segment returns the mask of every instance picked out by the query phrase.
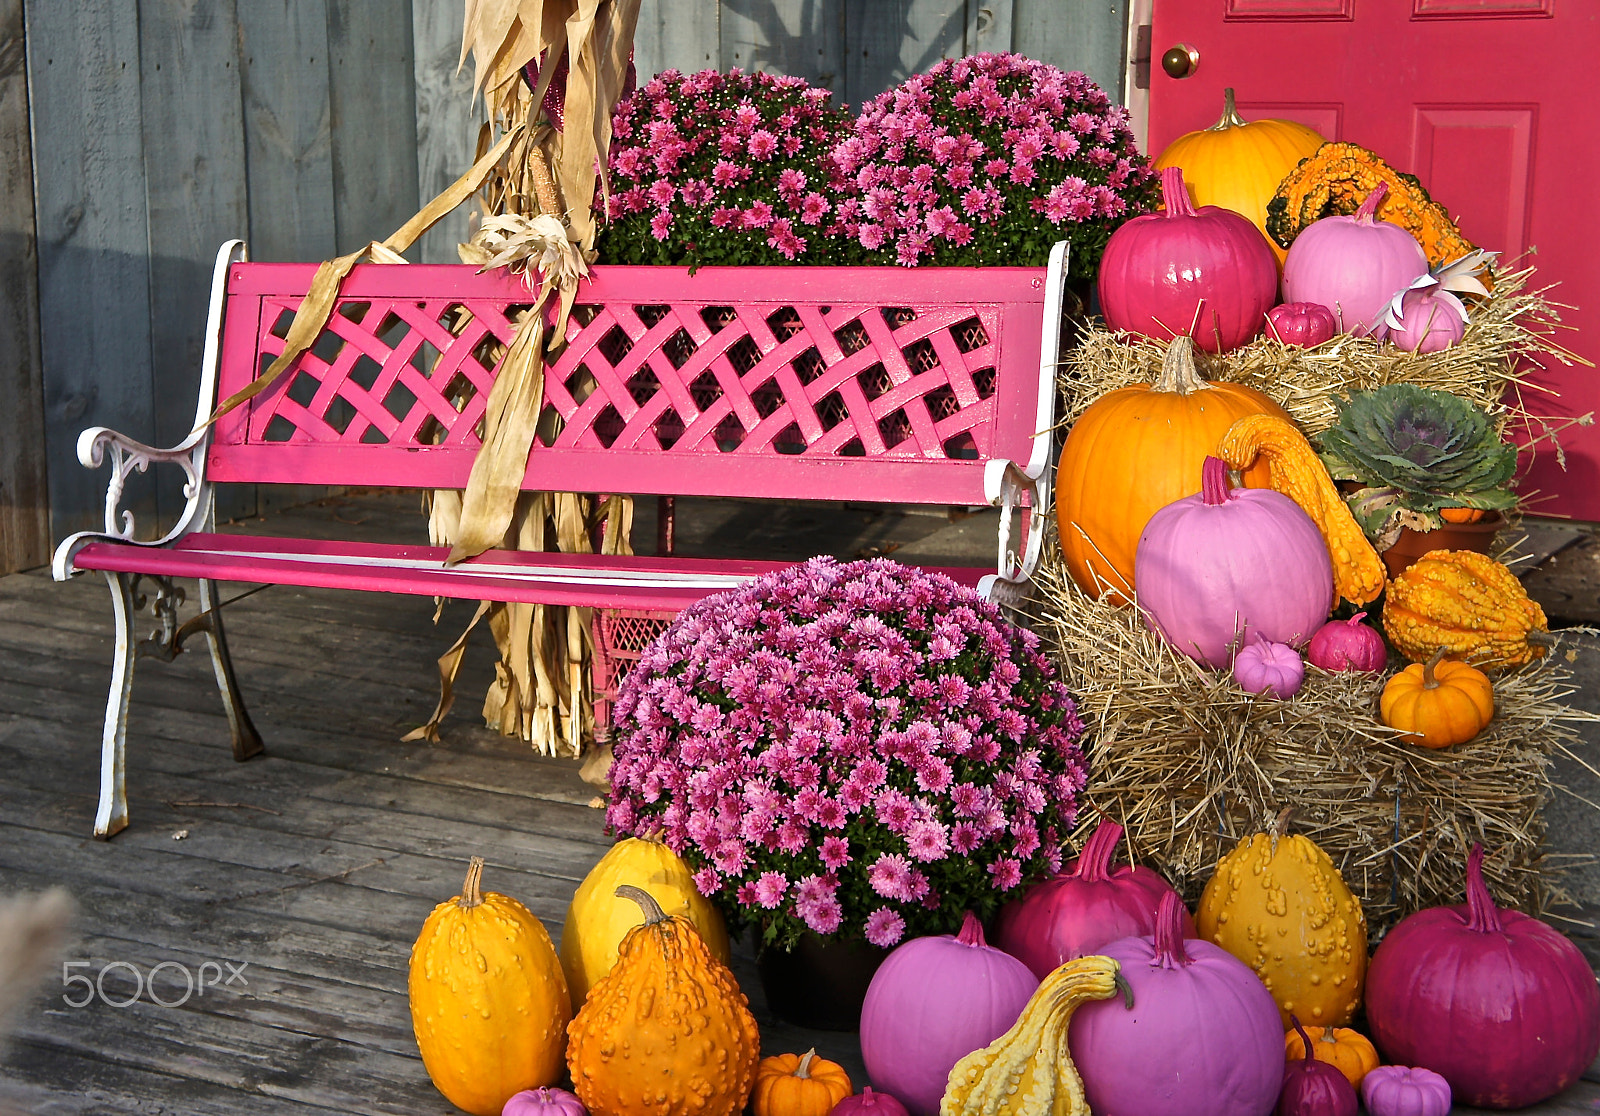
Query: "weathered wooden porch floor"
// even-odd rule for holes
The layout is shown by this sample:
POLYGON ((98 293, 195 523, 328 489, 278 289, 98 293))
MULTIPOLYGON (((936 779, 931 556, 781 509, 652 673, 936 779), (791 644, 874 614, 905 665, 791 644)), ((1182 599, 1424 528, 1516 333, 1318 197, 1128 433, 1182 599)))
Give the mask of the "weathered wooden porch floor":
MULTIPOLYGON (((491 660, 486 637, 473 656, 443 744, 400 744, 399 736, 426 717, 435 699, 433 661, 470 609, 454 604, 436 630, 429 600, 274 587, 229 606, 229 633, 243 688, 269 753, 235 765, 203 647, 166 664, 139 661, 128 730, 131 827, 108 844, 89 840, 96 782, 95 763, 110 655, 109 611, 103 582, 86 577, 62 586, 36 571, 0 579, 0 892, 66 884, 81 905, 75 972, 103 976, 104 999, 72 1009, 52 979, 0 1058, 0 1101, 34 1113, 447 1113, 455 1110, 431 1087, 414 1048, 405 993, 408 947, 431 906, 457 892, 469 854, 487 858, 486 885, 521 898, 557 937, 570 892, 609 843, 574 762, 544 760, 482 728, 475 709, 491 660), (213 976, 243 964, 243 979, 176 1003, 205 964, 213 976), (152 991, 120 1008, 135 992, 133 969, 146 976, 160 964, 152 991)), ((718 548, 771 552, 775 538, 791 531, 845 557, 900 544, 897 557, 980 562, 988 555, 994 531, 986 515, 964 522, 822 509, 754 508, 717 524, 718 548)), ((371 537, 416 538, 422 529, 411 504, 380 494, 324 502, 248 528, 283 533, 371 531, 371 537)), ((767 1017, 748 949, 735 962, 771 1049, 817 1048, 859 1070, 854 1035, 795 1032, 767 1017)), ((1584 1083, 1539 1113, 1593 1112, 1600 1104, 1600 1085, 1584 1083)), ((695 524, 684 522, 685 547, 695 544, 695 524)))

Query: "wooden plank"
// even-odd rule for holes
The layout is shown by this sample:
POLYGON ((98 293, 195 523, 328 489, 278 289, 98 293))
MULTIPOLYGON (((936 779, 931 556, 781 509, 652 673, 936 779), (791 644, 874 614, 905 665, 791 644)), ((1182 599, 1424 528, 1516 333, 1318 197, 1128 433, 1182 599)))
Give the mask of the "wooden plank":
POLYGON ((37 251, 35 237, 32 147, 29 118, 24 24, 21 0, 0 0, 0 396, 8 401, 0 423, 0 575, 48 561, 50 546, 39 327, 37 251))
POLYGON ((820 86, 839 92, 843 85, 845 0, 761 0, 760 4, 742 0, 725 0, 721 7, 720 34, 721 68, 798 76, 820 86))
MULTIPOLYGON (((150 354, 148 238, 142 145, 136 0, 107 0, 94 4, 31 3, 26 5, 37 214, 40 330, 51 529, 54 536, 100 526, 107 472, 84 470, 76 460, 77 433, 90 424, 112 426, 142 441, 155 441, 150 354)), ((142 530, 154 529, 154 490, 149 474, 131 477, 124 506, 133 511, 142 530)))
MULTIPOLYGON (((416 172, 419 200, 424 203, 441 193, 474 163, 483 103, 472 99, 472 59, 457 73, 462 35, 462 5, 431 0, 412 0, 412 31, 414 58, 416 172)), ((468 217, 474 203, 468 202, 447 216, 421 238, 412 256, 424 263, 459 263, 456 246, 470 236, 468 217)))
MULTIPOLYGON (((635 38, 635 66, 641 82, 664 70, 673 68, 687 74, 719 66, 720 15, 731 11, 735 5, 725 4, 719 7, 718 0, 642 0, 635 38)), ((748 10, 754 4, 739 4, 748 10)))
MULTIPOLYGON (((235 0, 140 0, 140 40, 144 160, 148 197, 151 355, 157 444, 178 444, 192 429, 203 349, 214 254, 223 240, 247 236, 249 219, 246 173, 239 34, 235 0)), ((217 517, 225 520, 256 513, 256 486, 226 485, 218 491, 217 517)), ((164 522, 174 522, 184 506, 181 471, 163 468, 157 475, 157 496, 164 522)))
POLYGON ((967 13, 966 0, 885 0, 876 4, 846 4, 846 29, 847 59, 845 67, 844 98, 856 107, 913 74, 925 71, 942 59, 964 54, 967 13))
POLYGON ((411 0, 328 0, 328 35, 334 206, 337 251, 343 255, 373 240, 385 239, 418 211, 418 157, 411 0))
POLYGON ((968 0, 966 14, 965 53, 996 52, 1007 52, 1013 50, 1013 30, 1014 0, 968 0))
POLYGON ((1066 69, 1083 71, 1104 89, 1114 101, 1121 103, 1128 0, 1105 0, 1099 3, 1063 4, 1056 0, 1012 0, 1013 48, 1021 53, 1066 69))

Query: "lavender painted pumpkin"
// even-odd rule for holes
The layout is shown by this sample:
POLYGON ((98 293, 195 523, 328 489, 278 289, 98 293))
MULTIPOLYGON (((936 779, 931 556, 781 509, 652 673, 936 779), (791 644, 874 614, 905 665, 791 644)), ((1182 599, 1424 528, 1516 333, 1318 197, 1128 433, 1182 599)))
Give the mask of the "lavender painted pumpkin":
POLYGON ((1097 287, 1107 326, 1166 341, 1187 333, 1198 347, 1213 353, 1224 352, 1249 342, 1261 332, 1266 312, 1276 301, 1278 274, 1276 257, 1260 230, 1243 216, 1217 206, 1194 207, 1184 185, 1181 168, 1173 166, 1161 170, 1165 212, 1134 217, 1111 234, 1101 263, 1097 287))
POLYGON ((1304 664, 1299 654, 1290 646, 1265 640, 1258 640, 1239 649, 1234 659, 1233 672, 1236 680, 1245 691, 1281 699, 1290 698, 1300 690, 1304 677, 1304 664))
POLYGON ((1432 275, 1425 274, 1393 297, 1383 316, 1381 337, 1406 351, 1425 353, 1436 352, 1460 342, 1464 336, 1467 322, 1467 311, 1460 298, 1444 289, 1432 275))
POLYGON ((1314 634, 1307 649, 1307 660, 1321 669, 1329 671, 1355 670, 1373 672, 1383 671, 1387 661, 1387 650, 1382 636, 1373 628, 1361 623, 1367 613, 1359 612, 1347 620, 1328 621, 1314 634))
POLYGON ((1183 939, 1185 911, 1175 892, 1162 898, 1153 935, 1125 938, 1099 951, 1117 960, 1132 991, 1131 1009, 1120 996, 1081 1005, 1068 1032, 1069 1049, 1094 1112, 1151 1116, 1268 1116, 1279 1094, 1284 1070, 1284 1043, 1277 1006, 1268 990, 1250 967, 1210 941, 1183 939))
POLYGON ((1332 568, 1327 548, 1316 525, 1292 499, 1269 489, 1228 489, 1226 464, 1212 456, 1203 465, 1201 493, 1168 504, 1153 515, 1141 536, 1135 555, 1135 590, 1147 622, 1177 649, 1213 670, 1228 666, 1236 649, 1261 639, 1302 647, 1325 619, 1332 602, 1332 568))
POLYGON ((1483 846, 1474 843, 1468 860, 1466 905, 1425 909, 1402 920, 1382 941, 1367 972, 1366 1010, 1375 1042, 1388 1061, 1430 1069, 1447 1079, 1457 1103, 1495 1109, 1521 1108, 1545 1100, 1572 1085, 1600 1051, 1600 989, 1583 955, 1568 938, 1536 918, 1496 907, 1482 878, 1483 846))
POLYGON ((1362 1078, 1360 1089, 1362 1101, 1370 1116, 1448 1116, 1452 1105, 1452 1094, 1449 1083, 1440 1075, 1422 1067, 1380 1066, 1370 1071, 1362 1078))
POLYGON ((889 1094, 875 1091, 868 1085, 861 1093, 847 1097, 839 1101, 826 1116, 909 1116, 908 1109, 898 1100, 889 1094))
POLYGON ((1312 1056, 1311 1040, 1296 1017, 1291 1014, 1292 1027, 1301 1038, 1303 1057, 1288 1062, 1284 1070, 1281 1090, 1276 1111, 1277 1116, 1359 1116, 1359 1100, 1355 1089, 1341 1070, 1312 1056))
MULTIPOLYGON (((997 938, 999 947, 1023 961, 1041 981, 1063 962, 1097 952, 1108 943, 1125 937, 1152 934, 1161 898, 1175 892, 1167 881, 1151 868, 1130 864, 1112 870, 1111 863, 1125 829, 1107 817, 1092 831, 1075 863, 1054 877, 1031 888, 1022 899, 1001 909, 997 938)), ((1183 911, 1183 937, 1198 937, 1191 917, 1183 911)))
POLYGON ((978 918, 968 912, 959 935, 918 937, 896 948, 880 966, 870 983, 862 1009, 860 1039, 863 1061, 874 1085, 900 1099, 914 1116, 936 1116, 952 1067, 963 1057, 990 1044, 1014 1024, 1040 982, 1022 961, 986 944, 978 918))
POLYGON ((1285 259, 1283 276, 1285 302, 1315 302, 1332 311, 1342 331, 1362 336, 1380 327, 1392 297, 1428 271, 1427 257, 1417 240, 1404 228, 1376 217, 1377 210, 1389 189, 1382 182, 1353 214, 1324 217, 1305 228, 1296 238, 1285 259))
POLYGON ((570 1092, 557 1088, 539 1088, 519 1092, 511 1096, 502 1108, 502 1116, 586 1116, 586 1109, 577 1096, 570 1092))

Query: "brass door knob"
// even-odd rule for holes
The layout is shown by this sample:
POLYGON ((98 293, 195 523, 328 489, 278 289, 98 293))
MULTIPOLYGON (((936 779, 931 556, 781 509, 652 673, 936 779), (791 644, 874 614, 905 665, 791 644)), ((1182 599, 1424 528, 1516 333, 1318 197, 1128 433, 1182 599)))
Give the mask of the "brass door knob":
POLYGON ((1191 46, 1181 43, 1171 48, 1162 56, 1161 63, 1164 72, 1173 79, 1182 79, 1191 76, 1199 66, 1200 56, 1198 50, 1191 46))

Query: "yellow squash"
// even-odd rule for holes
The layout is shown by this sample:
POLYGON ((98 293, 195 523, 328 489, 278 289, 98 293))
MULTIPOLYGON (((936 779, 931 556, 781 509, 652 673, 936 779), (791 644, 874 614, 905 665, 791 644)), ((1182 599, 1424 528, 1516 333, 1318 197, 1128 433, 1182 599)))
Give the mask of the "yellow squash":
POLYGON ((507 1099, 517 1092, 552 1085, 561 1078, 563 1046, 571 1009, 562 971, 545 928, 521 903, 504 895, 479 890, 484 860, 472 857, 461 895, 438 905, 428 917, 412 949, 409 972, 409 999, 415 1034, 425 1068, 439 1091, 455 1105, 476 1116, 498 1116, 507 1099))
POLYGON ((639 921, 638 905, 616 895, 616 888, 627 883, 648 892, 668 915, 682 915, 692 922, 714 957, 726 966, 730 961, 729 941, 722 915, 695 888, 689 868, 678 855, 660 841, 648 838, 627 838, 613 845, 583 880, 568 907, 560 944, 560 956, 575 1011, 580 1007, 594 984, 611 970, 617 959, 620 942, 639 921))
POLYGON ((1488 668, 1522 665, 1544 655, 1549 640, 1547 619, 1540 605, 1529 598, 1519 580, 1504 564, 1470 551, 1435 550, 1429 552, 1391 581, 1383 609, 1383 624, 1386 634, 1399 651, 1414 662, 1425 662, 1442 648, 1447 656, 1488 668))

